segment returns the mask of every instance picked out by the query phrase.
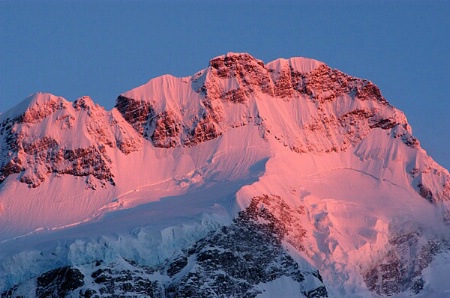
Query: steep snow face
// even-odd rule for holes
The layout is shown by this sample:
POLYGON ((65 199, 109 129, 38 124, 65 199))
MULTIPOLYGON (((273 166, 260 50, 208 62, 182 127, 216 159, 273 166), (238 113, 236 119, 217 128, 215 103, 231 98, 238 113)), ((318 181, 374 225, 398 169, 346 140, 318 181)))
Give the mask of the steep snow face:
MULTIPOLYGON (((254 182, 263 172, 265 162, 271 155, 269 144, 259 137, 257 126, 246 126, 232 131, 220 138, 189 148, 182 147, 167 149, 155 148, 150 143, 145 141, 143 149, 125 155, 117 148, 107 148, 106 152, 111 158, 111 170, 114 175, 115 186, 107 184, 103 187, 91 187, 92 184, 100 184, 101 180, 91 177, 81 177, 69 175, 52 175, 34 189, 19 181, 18 174, 8 177, 0 191, 2 209, 0 242, 27 234, 58 230, 85 222, 94 221, 108 212, 120 209, 130 208, 140 204, 156 201, 166 197, 171 197, 196 193, 205 188, 209 189, 216 184, 221 184, 230 200, 241 185, 254 182), (247 148, 242 147, 242 140, 253 146, 247 148), (233 183, 228 188, 225 183, 233 183)), ((208 198, 207 193, 203 197, 199 195, 198 206, 191 199, 179 212, 188 217, 200 214, 214 204, 214 198, 208 198)), ((233 210, 234 203, 226 203, 226 210, 233 210)), ((178 206, 168 204, 166 212, 178 206)), ((221 192, 215 189, 216 196, 221 192)), ((144 222, 149 220, 144 215, 144 222)), ((163 214, 157 218, 164 219, 163 214)))
POLYGON ((165 76, 154 79, 143 85, 119 96, 116 107, 137 131, 157 147, 193 146, 198 143, 217 138, 230 129, 251 124, 258 126, 261 138, 274 138, 291 150, 301 154, 306 153, 320 154, 358 149, 355 153, 362 159, 384 159, 387 154, 394 154, 386 160, 408 160, 405 170, 410 174, 409 180, 421 195, 431 201, 441 201, 449 198, 449 185, 447 172, 428 157, 422 150, 417 139, 413 136, 404 114, 390 105, 375 85, 369 81, 352 77, 315 60, 303 58, 279 59, 266 64, 247 54, 229 53, 211 60, 208 68, 191 77, 183 78, 165 76), (402 142, 391 141, 397 139, 402 142))
MULTIPOLYGON (((0 182, 6 179, 9 175, 19 174, 19 181, 25 183, 32 187, 37 187, 51 175, 62 175, 66 174, 90 178, 95 177, 104 188, 108 184, 114 184, 114 175, 111 168, 112 161, 106 148, 118 148, 123 154, 127 154, 142 147, 142 140, 118 113, 104 111, 101 107, 95 105, 89 97, 83 97, 77 100, 73 104, 60 97, 47 94, 37 93, 24 100, 18 107, 5 113, 2 117, 0 134, 2 139, 0 173, 0 182)), ((92 183, 91 187, 95 188, 97 183, 92 183)))
POLYGON ((242 188, 238 194, 238 201, 243 207, 249 205, 249 194, 274 194, 282 198, 287 207, 282 207, 273 198, 268 202, 262 202, 265 208, 272 211, 279 210, 278 218, 282 219, 292 231, 307 231, 300 238, 294 234, 287 235, 286 241, 300 252, 318 268, 332 297, 370 297, 377 294, 384 296, 406 292, 411 295, 422 293, 425 286, 422 270, 428 266, 435 256, 448 251, 449 235, 447 216, 449 202, 431 204, 421 197, 413 187, 409 185, 407 176, 401 174, 404 167, 401 160, 391 161, 388 168, 382 168, 387 160, 379 159, 360 160, 353 152, 335 152, 320 156, 303 155, 297 158, 294 152, 287 151, 273 157, 267 162, 265 173, 256 183, 242 188))
POLYGON ((280 59, 266 64, 248 54, 230 53, 211 60, 208 67, 189 77, 162 76, 120 95, 113 111, 105 111, 86 96, 72 103, 50 94, 36 94, 0 116, 0 291, 9 290, 18 295, 41 280, 51 289, 65 279, 61 275, 73 276, 73 289, 97 287, 95 279, 117 277, 93 273, 92 269, 120 273, 146 265, 158 271, 159 277, 145 275, 149 283, 164 281, 163 288, 173 283, 172 292, 183 291, 179 281, 193 282, 203 280, 209 285, 204 291, 216 291, 215 284, 220 277, 262 296, 271 295, 281 287, 308 297, 333 296, 357 296, 433 293, 444 293, 449 289, 431 280, 435 270, 444 271, 432 259, 444 259, 450 248, 449 221, 450 175, 429 157, 414 137, 404 114, 390 105, 371 81, 351 77, 316 60, 302 58, 280 59), (245 224, 267 227, 286 252, 276 243, 267 249, 277 252, 268 263, 273 270, 274 280, 240 251, 230 256, 228 244, 234 241, 250 246, 239 234, 249 226, 235 226, 244 210, 251 220, 245 224), (253 276, 235 276, 227 266, 208 267, 212 261, 225 256, 265 275, 256 282, 253 276), (305 282, 293 274, 295 266, 318 268, 324 283, 308 269, 311 282, 305 282), (195 276, 196 269, 216 272, 215 277, 195 276), (183 270, 167 277, 163 264, 183 270), (230 231, 241 240, 231 241, 230 231), (207 242, 216 238, 217 248, 207 242), (188 247, 198 247, 190 253, 188 247), (46 279, 54 275, 54 282, 46 279))
POLYGON ((326 64, 319 61, 312 59, 300 57, 294 57, 287 59, 281 58, 271 62, 267 63, 267 68, 272 72, 280 74, 283 72, 289 72, 292 70, 293 72, 305 74, 309 73, 326 64))

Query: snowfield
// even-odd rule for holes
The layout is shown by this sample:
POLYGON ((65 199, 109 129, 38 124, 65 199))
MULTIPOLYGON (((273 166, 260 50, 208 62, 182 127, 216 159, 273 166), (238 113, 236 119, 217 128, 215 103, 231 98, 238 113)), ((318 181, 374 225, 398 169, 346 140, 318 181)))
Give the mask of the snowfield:
POLYGON ((129 270, 133 289, 119 288, 122 294, 147 295, 137 286, 139 277, 146 277, 155 297, 184 297, 193 289, 183 289, 198 279, 205 285, 199 292, 218 297, 217 279, 255 297, 381 297, 448 297, 450 285, 445 279, 450 273, 450 174, 429 157, 414 137, 404 114, 390 105, 372 82, 350 77, 315 60, 304 58, 281 59, 265 64, 247 54, 229 53, 211 60, 209 67, 190 77, 162 76, 119 96, 116 108, 107 112, 86 96, 72 104, 61 97, 39 93, 26 99, 15 108, 0 115, 0 292, 28 296, 44 295, 54 284, 43 285, 43 274, 62 268, 81 279, 63 295, 77 297, 81 293, 108 295, 104 281, 129 270), (252 271, 265 273, 242 275, 232 270, 231 261, 249 262, 252 271), (259 241, 269 241, 268 247, 253 247, 248 235, 259 241), (252 267, 251 255, 262 264, 267 264, 266 268, 252 267), (235 246, 242 242, 242 252, 235 246))

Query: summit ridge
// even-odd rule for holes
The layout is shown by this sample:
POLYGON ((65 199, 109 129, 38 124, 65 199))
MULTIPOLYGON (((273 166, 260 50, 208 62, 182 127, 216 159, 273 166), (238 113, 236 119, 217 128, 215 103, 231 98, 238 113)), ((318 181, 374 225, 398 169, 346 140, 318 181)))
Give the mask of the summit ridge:
POLYGON ((279 292, 307 297, 381 296, 443 293, 449 289, 432 279, 444 264, 450 264, 450 173, 426 154, 415 137, 404 113, 391 105, 373 82, 348 75, 317 60, 299 57, 277 59, 266 64, 246 53, 227 53, 210 60, 207 67, 190 76, 179 78, 166 74, 119 95, 114 108, 108 112, 86 95, 71 103, 60 96, 37 92, 0 116, 0 290, 3 296, 107 296, 112 294, 169 297, 240 295, 267 297, 279 292), (261 252, 255 243, 265 248, 261 252))

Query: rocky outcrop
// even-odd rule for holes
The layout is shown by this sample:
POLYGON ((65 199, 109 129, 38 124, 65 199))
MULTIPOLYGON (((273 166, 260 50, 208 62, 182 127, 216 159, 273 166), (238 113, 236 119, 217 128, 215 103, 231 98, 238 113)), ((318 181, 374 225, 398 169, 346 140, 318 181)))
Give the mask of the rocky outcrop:
POLYGON ((116 101, 116 105, 115 107, 122 115, 125 120, 130 123, 135 130, 141 135, 147 139, 148 135, 147 133, 150 120, 155 117, 155 113, 150 103, 146 101, 140 100, 140 101, 125 97, 126 96, 119 96, 116 101))
POLYGON ((18 293, 25 291, 38 297, 58 297, 74 295, 81 297, 109 297, 113 295, 124 297, 140 296, 155 297, 255 297, 265 291, 259 286, 287 276, 298 286, 298 294, 307 297, 329 297, 318 270, 304 269, 293 259, 281 243, 291 234, 291 240, 301 243, 304 232, 299 222, 294 222, 296 214, 303 211, 293 209, 283 202, 281 197, 265 195, 253 198, 250 206, 240 213, 231 225, 225 226, 203 238, 184 250, 182 254, 165 261, 160 266, 151 268, 139 265, 129 260, 104 265, 101 261, 76 267, 65 267, 50 271, 36 278, 36 288, 30 290, 17 286, 3 293, 1 297, 13 297, 18 293))
POLYGON ((137 137, 127 133, 127 123, 108 112, 96 104, 88 97, 83 97, 77 100, 72 104, 59 97, 58 98, 48 94, 37 94, 26 100, 31 101, 23 112, 4 118, 0 124, 0 138, 2 142, 0 149, 0 184, 11 174, 19 174, 19 181, 27 184, 31 187, 37 187, 51 175, 70 175, 87 177, 86 181, 91 188, 95 188, 97 183, 88 183, 90 177, 94 177, 103 188, 106 184, 114 184, 114 175, 111 169, 112 161, 107 152, 106 148, 117 148, 125 154, 138 150, 142 145, 142 141, 137 137))
POLYGON ((230 295, 236 297, 254 297, 261 293, 257 285, 270 282, 284 276, 288 276, 298 283, 299 291, 307 297, 327 297, 327 292, 317 271, 303 271, 282 246, 282 240, 291 234, 293 239, 301 244, 301 236, 306 232, 299 226, 299 221, 292 225, 293 213, 297 212, 288 207, 280 197, 259 196, 253 199, 249 207, 240 213, 231 226, 223 227, 216 232, 212 233, 187 250, 184 255, 178 258, 168 267, 167 274, 176 277, 176 282, 172 282, 167 288, 167 297, 219 297, 230 295), (307 276, 315 281, 317 286, 312 286, 311 282, 306 282, 307 276))
POLYGON ((433 260, 438 253, 450 250, 450 244, 446 241, 430 240, 426 241, 424 236, 420 234, 420 230, 403 234, 392 235, 385 254, 373 262, 372 267, 363 273, 364 280, 369 290, 373 291, 382 296, 391 296, 403 292, 409 292, 415 294, 420 293, 423 289, 425 284, 422 276, 422 272, 433 260))
POLYGON ((12 121, 12 122, 32 124, 33 123, 39 123, 43 119, 51 115, 58 110, 63 110, 68 108, 69 104, 65 99, 61 97, 51 96, 47 100, 33 103, 21 114, 16 116, 12 121))
MULTIPOLYGON (((211 60, 208 68, 188 78, 161 77, 119 96, 115 108, 110 112, 105 111, 86 96, 77 100, 72 104, 60 97, 40 94, 28 100, 26 109, 9 117, 3 117, 0 126, 0 136, 2 143, 0 150, 0 183, 12 174, 19 174, 20 181, 37 188, 51 174, 66 174, 90 177, 114 184, 114 174, 111 170, 113 161, 107 152, 107 148, 118 149, 126 155, 141 149, 145 140, 160 148, 191 147, 220 137, 229 129, 253 124, 258 126, 261 137, 275 139, 289 149, 300 154, 316 154, 345 151, 355 148, 373 132, 383 130, 392 139, 396 139, 411 148, 420 149, 420 144, 413 135, 404 115, 387 102, 376 85, 367 80, 352 77, 315 60, 303 58, 279 59, 266 64, 246 53, 230 53, 211 60), (66 139, 77 139, 86 135, 89 140, 83 144, 78 145, 66 139), (64 157, 77 156, 83 160, 77 165, 64 157), (286 124, 279 120, 287 118, 286 124)), ((413 178, 412 184, 419 194, 431 202, 443 201, 449 199, 448 191, 435 191, 435 187, 444 188, 450 178, 443 179, 439 186, 433 185, 423 176, 413 178)))
POLYGON ((267 94, 273 95, 273 87, 267 70, 263 62, 245 53, 232 53, 212 59, 209 64, 211 69, 211 73, 221 79, 235 79, 238 87, 236 89, 228 90, 221 94, 220 98, 224 100, 230 99, 233 102, 244 102, 246 97, 257 91, 267 94))
POLYGON ((180 132, 181 134, 180 122, 174 115, 171 111, 165 111, 155 116, 153 120, 155 128, 151 137, 152 142, 156 147, 169 148, 178 146, 180 142, 180 132))
MULTIPOLYGON (((192 87, 199 96, 198 112, 186 117, 171 107, 174 103, 166 103, 165 93, 158 90, 145 96, 153 101, 129 98, 122 95, 118 97, 116 106, 128 122, 134 127, 136 131, 152 142, 154 146, 166 148, 181 146, 190 146, 219 137, 230 124, 222 122, 226 119, 225 105, 244 105, 248 116, 241 125, 245 125, 252 122, 262 126, 261 132, 264 137, 271 134, 282 143, 286 144, 294 151, 301 153, 310 152, 314 153, 346 150, 350 146, 356 144, 367 136, 372 129, 392 130, 392 137, 399 137, 407 146, 417 147, 419 142, 412 136, 405 117, 388 104, 378 88, 372 82, 347 75, 324 64, 310 59, 296 58, 289 60, 279 59, 266 65, 261 61, 245 53, 229 53, 211 60, 208 68, 191 77, 192 87), (299 126, 297 132, 299 136, 283 136, 273 135, 278 127, 269 127, 278 123, 265 123, 265 115, 254 114, 251 108, 253 100, 265 96, 276 102, 278 97, 287 101, 308 99, 315 103, 316 115, 299 126), (314 64, 308 71, 300 68, 297 63, 314 64), (164 103, 160 111, 153 105, 160 100, 164 103), (336 111, 335 104, 349 107, 336 111), (296 63, 294 59, 305 59, 300 62, 296 63), (312 138, 308 135, 312 132, 316 135, 312 138), (368 104, 360 104, 356 102, 371 102, 368 104), (399 134, 398 126, 404 128, 399 134), (348 104, 349 100, 356 103, 348 104)), ((184 102, 179 108, 185 110, 184 102)), ((186 92, 179 89, 178 93, 186 92)))
POLYGON ((210 114, 205 113, 194 120, 195 125, 191 128, 186 128, 186 137, 183 141, 184 146, 193 146, 199 143, 214 139, 222 135, 221 131, 218 124, 214 121, 210 114))
MULTIPOLYGON (((363 172, 382 188, 385 182, 410 194, 412 189, 430 203, 438 205, 446 223, 450 222, 444 201, 450 200, 450 175, 427 156, 414 136, 403 113, 391 106, 372 82, 352 77, 314 60, 303 58, 282 59, 266 64, 247 54, 230 53, 211 60, 208 68, 191 77, 183 78, 164 76, 119 96, 115 108, 109 112, 98 106, 88 96, 71 103, 59 97, 41 94, 28 99, 16 109, 0 116, 0 184, 11 176, 33 189, 53 177, 68 175, 84 178, 86 188, 113 187, 129 154, 134 165, 133 153, 146 146, 143 155, 135 154, 137 158, 157 157, 156 170, 163 167, 165 181, 182 179, 179 187, 197 179, 187 177, 200 171, 203 181, 217 183, 210 179, 217 163, 226 154, 231 137, 245 135, 245 141, 256 131, 270 147, 267 151, 272 161, 284 160, 283 146, 299 154, 285 153, 290 158, 313 153, 311 169, 324 170, 318 161, 325 154, 324 163, 363 172), (233 129, 237 129, 211 146, 204 145, 210 152, 199 157, 189 148, 219 138, 233 129), (169 169, 164 168, 166 156, 170 159, 169 169), (177 164, 180 155, 187 158, 177 164), (189 167, 190 174, 182 172, 189 167)), ((32 297, 81 296, 222 297, 227 296, 254 297, 281 279, 295 285, 301 295, 308 297, 327 297, 327 291, 319 273, 300 258, 304 253, 314 260, 327 262, 344 251, 331 236, 329 227, 321 228, 321 218, 330 220, 333 210, 318 214, 307 226, 312 230, 308 232, 302 222, 309 216, 301 204, 304 198, 291 205, 281 197, 272 194, 255 196, 231 224, 209 234, 188 247, 179 248, 175 256, 154 267, 144 266, 114 255, 111 263, 98 262, 54 269, 33 279, 32 297), (295 259, 285 247, 296 251, 295 259)), ((377 250, 376 260, 364 261, 354 272, 361 272, 368 289, 380 295, 392 295, 403 292, 418 293, 426 286, 422 273, 437 254, 448 250, 448 245, 422 235, 416 226, 412 231, 397 233, 389 231, 386 250, 377 250)), ((23 285, 8 290, 3 296, 21 295, 25 290, 23 285)), ((108 206, 126 206, 116 197, 108 206)), ((251 151, 252 145, 242 144, 242 149, 251 151)), ((346 275, 347 268, 335 270, 346 275)), ((196 191, 193 184, 188 191, 196 191)), ((146 184, 143 177, 138 183, 146 184)))

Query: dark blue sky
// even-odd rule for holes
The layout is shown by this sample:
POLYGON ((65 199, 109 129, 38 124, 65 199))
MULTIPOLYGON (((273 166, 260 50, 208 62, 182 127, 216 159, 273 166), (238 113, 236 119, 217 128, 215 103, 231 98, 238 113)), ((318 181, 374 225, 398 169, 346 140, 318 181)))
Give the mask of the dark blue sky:
POLYGON ((48 92, 65 97, 70 101, 87 94, 107 109, 113 108, 117 95, 142 84, 154 77, 168 73, 178 76, 186 76, 206 67, 211 58, 229 52, 246 52, 266 62, 282 57, 304 56, 320 60, 351 75, 368 79, 377 84, 389 102, 406 113, 414 133, 431 156, 445 167, 450 169, 450 100, 450 1, 200 1, 38 1, 0 0, 0 111, 5 111, 30 94, 39 91, 48 92))

